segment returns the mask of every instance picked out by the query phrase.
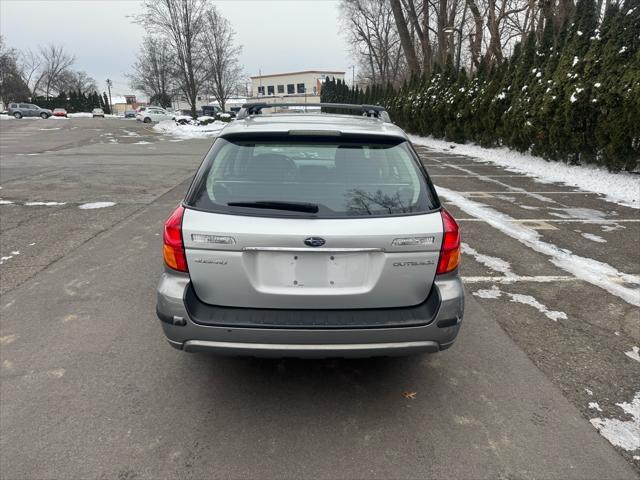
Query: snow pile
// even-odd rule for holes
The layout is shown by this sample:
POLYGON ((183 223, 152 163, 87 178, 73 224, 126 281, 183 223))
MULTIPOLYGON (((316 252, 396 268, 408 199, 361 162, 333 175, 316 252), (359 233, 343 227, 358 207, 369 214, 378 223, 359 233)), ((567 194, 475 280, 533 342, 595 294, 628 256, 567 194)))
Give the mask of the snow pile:
POLYGON ((69 113, 68 116, 70 118, 91 118, 93 117, 92 113, 86 112, 80 112, 76 113, 69 113))
POLYGON ((152 128, 156 131, 165 134, 172 135, 176 137, 184 139, 197 138, 207 138, 216 136, 219 131, 227 125, 227 123, 216 121, 207 125, 192 125, 188 124, 182 125, 178 125, 174 120, 161 121, 152 128))
POLYGON ((493 163, 507 168, 511 171, 521 173, 534 178, 543 183, 549 183, 556 182, 575 187, 585 191, 604 195, 608 201, 635 208, 640 208, 640 179, 636 176, 627 172, 611 173, 605 169, 592 166, 577 166, 565 164, 561 162, 547 161, 539 157, 514 151, 507 148, 483 148, 474 144, 455 144, 434 138, 409 135, 410 141, 417 145, 422 145, 437 151, 467 155, 476 159, 493 163))

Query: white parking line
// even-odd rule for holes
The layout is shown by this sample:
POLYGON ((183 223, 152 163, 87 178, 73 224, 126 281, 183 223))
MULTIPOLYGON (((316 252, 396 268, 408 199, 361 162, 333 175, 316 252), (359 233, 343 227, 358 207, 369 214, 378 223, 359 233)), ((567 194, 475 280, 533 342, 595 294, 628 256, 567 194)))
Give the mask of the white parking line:
MULTIPOLYGON (((556 219, 558 218, 550 219, 516 219, 512 218, 507 221, 517 223, 537 222, 556 223, 573 223, 596 224, 598 225, 612 223, 640 223, 640 219, 622 219, 616 218, 599 220, 577 219, 556 219)), ((456 221, 477 222, 487 222, 487 220, 483 218, 456 218, 456 221)), ((444 202, 454 204, 454 202, 444 202)))
MULTIPOLYGON (((478 174, 430 174, 429 177, 455 177, 466 178, 471 177, 478 178, 481 176, 478 174)), ((482 175, 482 177, 492 178, 495 177, 513 177, 530 178, 522 175, 510 174, 497 174, 493 175, 489 174, 487 175, 482 175)))
POLYGON ((514 218, 487 205, 471 200, 455 191, 442 187, 437 187, 437 193, 452 202, 464 212, 478 218, 484 218, 490 226, 515 239, 532 250, 547 256, 551 263, 576 277, 602 289, 634 306, 640 306, 640 276, 622 272, 607 263, 575 254, 571 251, 544 240, 536 230, 516 222, 514 218))
POLYGON ((598 193, 582 191, 578 190, 566 191, 528 191, 524 190, 512 191, 459 191, 459 193, 464 195, 477 194, 503 194, 516 195, 520 194, 524 195, 531 194, 543 194, 547 195, 556 194, 575 194, 590 195, 594 195, 598 196, 598 193))
POLYGON ((519 282, 547 283, 556 282, 563 282, 578 281, 577 277, 569 276, 555 276, 551 275, 547 276, 523 276, 515 275, 513 276, 463 276, 462 278, 465 283, 492 283, 507 284, 519 282))

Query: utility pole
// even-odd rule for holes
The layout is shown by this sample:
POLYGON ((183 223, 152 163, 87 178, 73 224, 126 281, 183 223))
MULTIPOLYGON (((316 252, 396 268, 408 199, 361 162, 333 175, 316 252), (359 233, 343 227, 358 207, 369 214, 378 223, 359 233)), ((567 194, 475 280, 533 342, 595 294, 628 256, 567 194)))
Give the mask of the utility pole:
POLYGON ((113 114, 112 100, 111 93, 111 87, 113 83, 112 82, 110 79, 107 79, 106 82, 108 88, 109 102, 109 110, 110 114, 113 114))

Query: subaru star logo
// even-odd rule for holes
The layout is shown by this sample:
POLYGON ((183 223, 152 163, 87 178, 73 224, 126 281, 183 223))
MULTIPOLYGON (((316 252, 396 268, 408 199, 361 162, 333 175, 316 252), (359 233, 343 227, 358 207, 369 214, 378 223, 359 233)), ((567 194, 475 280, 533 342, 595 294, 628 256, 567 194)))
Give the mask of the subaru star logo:
POLYGON ((312 247, 319 247, 324 245, 325 244, 325 240, 323 238, 319 237, 309 237, 304 240, 305 245, 312 247))

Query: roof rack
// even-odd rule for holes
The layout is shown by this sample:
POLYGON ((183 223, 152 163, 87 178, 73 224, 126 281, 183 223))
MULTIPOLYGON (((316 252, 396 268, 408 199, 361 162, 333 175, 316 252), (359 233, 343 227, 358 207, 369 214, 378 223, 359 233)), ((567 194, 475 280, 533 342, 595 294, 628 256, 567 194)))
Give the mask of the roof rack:
POLYGON ((375 105, 365 105, 334 103, 276 103, 256 102, 254 103, 245 103, 237 115, 237 119, 243 119, 253 115, 261 114, 262 109, 278 107, 318 107, 330 109, 354 110, 360 112, 365 116, 378 118, 385 122, 391 123, 390 116, 383 106, 375 105))

